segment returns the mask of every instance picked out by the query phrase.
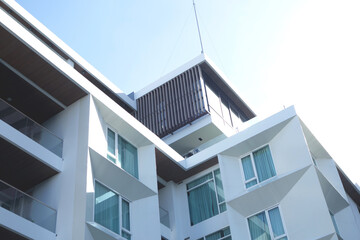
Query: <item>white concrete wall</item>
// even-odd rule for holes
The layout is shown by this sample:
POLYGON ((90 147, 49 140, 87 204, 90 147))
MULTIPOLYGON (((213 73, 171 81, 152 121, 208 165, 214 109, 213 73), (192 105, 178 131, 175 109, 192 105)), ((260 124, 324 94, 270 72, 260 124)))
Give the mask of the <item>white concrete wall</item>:
POLYGON ((57 223, 56 232, 58 236, 57 239, 84 239, 85 226, 84 222, 85 216, 86 182, 87 156, 88 135, 89 123, 89 96, 86 96, 73 104, 46 122, 45 125, 48 129, 64 140, 63 150, 63 171, 40 184, 36 186, 33 192, 34 197, 57 209, 57 223))
POLYGON ((359 239, 360 239, 360 214, 354 201, 347 194, 346 198, 348 201, 350 205, 346 208, 340 211, 334 215, 340 234, 340 235, 344 240, 359 239))
POLYGON ((171 240, 184 239, 188 237, 191 239, 197 239, 199 238, 228 226, 227 212, 221 213, 213 217, 191 226, 190 221, 190 217, 187 194, 186 184, 210 172, 219 168, 219 165, 216 165, 189 178, 184 180, 182 183, 178 184, 171 182, 168 183, 167 186, 159 191, 159 202, 160 206, 169 211, 170 219, 170 223, 172 227, 172 231, 171 240))
POLYGON ((318 169, 331 184, 340 194, 343 198, 347 199, 346 194, 346 193, 343 186, 338 172, 336 168, 336 165, 333 159, 315 159, 316 165, 318 169))
MULTIPOLYGON (((133 240, 150 239, 160 239, 160 229, 158 196, 153 196, 130 202, 130 225, 132 237, 133 240)), ((89 147, 93 149, 105 157, 107 153, 107 142, 106 135, 107 127, 109 126, 114 130, 118 132, 122 132, 121 129, 117 129, 112 126, 117 125, 110 122, 105 122, 104 119, 93 100, 91 98, 90 105, 89 143, 89 147)), ((146 186, 155 192, 157 192, 157 179, 156 170, 155 147, 153 144, 142 146, 137 146, 136 144, 132 143, 138 149, 138 165, 139 181, 146 186)), ((94 218, 93 208, 94 204, 94 179, 90 156, 88 159, 86 197, 86 221, 93 222, 94 218)), ((85 239, 94 239, 87 227, 85 239)), ((121 191, 117 193, 123 197, 124 197, 121 191)), ((127 136, 121 135, 126 140, 127 136)))
POLYGON ((276 170, 277 175, 284 174, 304 167, 308 165, 312 164, 312 159, 305 140, 300 124, 299 118, 295 117, 269 142, 271 152, 276 170))

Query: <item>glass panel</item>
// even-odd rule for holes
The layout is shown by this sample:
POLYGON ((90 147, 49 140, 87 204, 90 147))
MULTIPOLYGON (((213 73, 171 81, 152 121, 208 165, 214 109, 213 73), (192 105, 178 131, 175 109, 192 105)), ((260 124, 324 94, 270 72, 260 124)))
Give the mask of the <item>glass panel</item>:
POLYGON ((4 101, 5 100, 0 99, 0 120, 2 120, 9 125, 25 135, 41 145, 55 154, 60 157, 62 157, 63 140, 58 137, 45 128, 41 125, 32 120, 24 114, 4 101))
POLYGON ((130 210, 129 203, 127 201, 123 200, 122 201, 122 227, 130 231, 130 210))
POLYGON ((251 238, 253 240, 271 240, 268 225, 266 218, 265 212, 262 212, 258 214, 249 218, 248 219, 249 227, 251 238))
POLYGON ((214 187, 214 182, 210 181, 188 192, 188 201, 190 213, 191 225, 193 225, 211 217, 218 214, 218 209, 215 190, 214 187))
POLYGON ((170 228, 170 222, 169 215, 168 211, 167 211, 164 209, 160 207, 159 206, 160 219, 160 223, 164 225, 169 228, 170 228))
POLYGON ((206 92, 207 94, 208 102, 211 108, 210 111, 211 112, 215 111, 219 116, 222 116, 221 111, 220 99, 219 98, 217 94, 207 85, 206 86, 206 92))
POLYGON ((221 101, 222 111, 223 117, 226 122, 231 126, 232 126, 231 121, 230 114, 229 105, 223 98, 221 101))
POLYGON ((257 184, 257 180, 255 179, 247 183, 246 184, 246 188, 248 188, 257 184))
POLYGON ((187 184, 187 190, 188 190, 196 186, 201 184, 202 183, 206 182, 206 181, 211 179, 213 178, 212 173, 212 172, 208 174, 193 181, 187 184))
POLYGON ((278 239, 276 240, 288 240, 288 238, 286 236, 278 239))
POLYGON ((268 211, 269 216, 272 229, 273 233, 274 233, 274 237, 277 237, 282 235, 285 233, 284 230, 281 217, 280 214, 279 208, 277 207, 268 211))
POLYGON ((119 137, 119 142, 122 142, 121 146, 122 148, 122 155, 120 160, 119 158, 119 160, 121 164, 121 168, 122 168, 127 172, 136 178, 138 178, 138 164, 137 149, 132 145, 123 139, 119 137))
POLYGON ((126 239, 129 240, 131 240, 131 235, 128 233, 124 231, 122 231, 121 236, 126 239))
POLYGON ((221 178, 220 169, 218 169, 214 171, 216 187, 217 194, 218 198, 218 202, 221 203, 225 201, 223 187, 221 178))
POLYGON ((223 238, 231 234, 230 229, 231 228, 227 227, 211 234, 206 236, 205 239, 208 240, 216 240, 223 239, 221 240, 226 239, 231 239, 230 235, 228 238, 223 238))
POLYGON ((220 213, 221 213, 227 210, 226 203, 223 203, 219 205, 220 213))
POLYGON ((231 118, 233 125, 233 127, 239 127, 241 123, 241 121, 238 116, 238 115, 234 109, 232 108, 230 108, 231 118))
POLYGON ((253 155, 257 173, 259 182, 261 182, 276 175, 275 169, 271 155, 270 150, 268 146, 265 147, 254 152, 253 155))
POLYGON ((116 159, 112 156, 109 154, 107 154, 107 159, 111 160, 112 162, 116 163, 116 159))
POLYGON ((49 207, 37 200, 15 188, 0 180, 0 207, 12 212, 32 222, 52 232, 55 232, 56 224, 56 210, 49 207))
POLYGON ((244 176, 245 176, 245 180, 248 180, 254 178, 255 176, 252 164, 250 155, 248 156, 247 156, 241 159, 243 168, 244 176))
POLYGON ((119 200, 118 195, 113 192, 107 188, 95 181, 95 214, 94 218, 95 222, 96 222, 118 234, 120 233, 119 230, 119 200))
POLYGON ((108 151, 110 153, 115 156, 115 133, 111 130, 108 127, 107 135, 108 151))

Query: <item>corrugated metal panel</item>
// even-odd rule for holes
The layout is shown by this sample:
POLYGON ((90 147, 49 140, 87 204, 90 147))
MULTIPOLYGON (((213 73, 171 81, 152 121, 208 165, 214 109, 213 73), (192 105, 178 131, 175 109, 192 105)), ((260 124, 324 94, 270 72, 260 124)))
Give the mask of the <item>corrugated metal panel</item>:
POLYGON ((195 66, 148 93, 137 99, 137 106, 138 111, 135 115, 138 120, 160 137, 164 137, 207 113, 205 109, 206 104, 204 102, 205 98, 203 93, 204 89, 204 85, 202 82, 200 68, 199 66, 195 66))

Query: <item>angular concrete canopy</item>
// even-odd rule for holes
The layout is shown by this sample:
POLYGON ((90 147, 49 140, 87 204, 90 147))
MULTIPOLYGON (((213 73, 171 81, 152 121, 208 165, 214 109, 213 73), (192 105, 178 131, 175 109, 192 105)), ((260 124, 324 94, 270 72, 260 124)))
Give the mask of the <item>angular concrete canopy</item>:
POLYGON ((308 166, 294 172, 283 175, 276 176, 270 179, 251 188, 243 194, 233 199, 228 201, 228 204, 236 210, 245 217, 247 217, 254 213, 255 213, 279 203, 299 180, 310 167, 308 166), (253 200, 256 199, 256 201, 253 200))
POLYGON ((102 183, 114 190, 123 194, 121 196, 131 201, 137 200, 151 196, 156 195, 156 193, 137 179, 125 171, 103 156, 98 153, 93 149, 89 148, 90 157, 91 161, 94 178, 98 180, 102 183))

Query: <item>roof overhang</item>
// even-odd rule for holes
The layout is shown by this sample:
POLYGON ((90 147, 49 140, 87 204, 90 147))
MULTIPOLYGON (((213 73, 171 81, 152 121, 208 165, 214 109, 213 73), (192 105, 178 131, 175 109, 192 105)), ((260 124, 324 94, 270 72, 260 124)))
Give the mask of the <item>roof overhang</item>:
POLYGON ((233 84, 229 81, 225 75, 211 60, 208 56, 204 54, 200 54, 200 55, 191 60, 178 68, 162 77, 161 78, 135 93, 135 99, 137 99, 160 86, 184 72, 197 65, 211 77, 214 81, 225 93, 244 113, 249 120, 257 115, 253 112, 250 108, 241 98, 239 92, 233 84))
POLYGON ((2 9, 14 20, 39 40, 64 60, 71 62, 75 70, 84 76, 87 80, 93 84, 106 94, 121 106, 129 112, 132 112, 136 107, 136 103, 96 69, 73 50, 35 18, 17 3, 15 1, 7 0, 2 0, 0 3, 0 9, 2 9))

